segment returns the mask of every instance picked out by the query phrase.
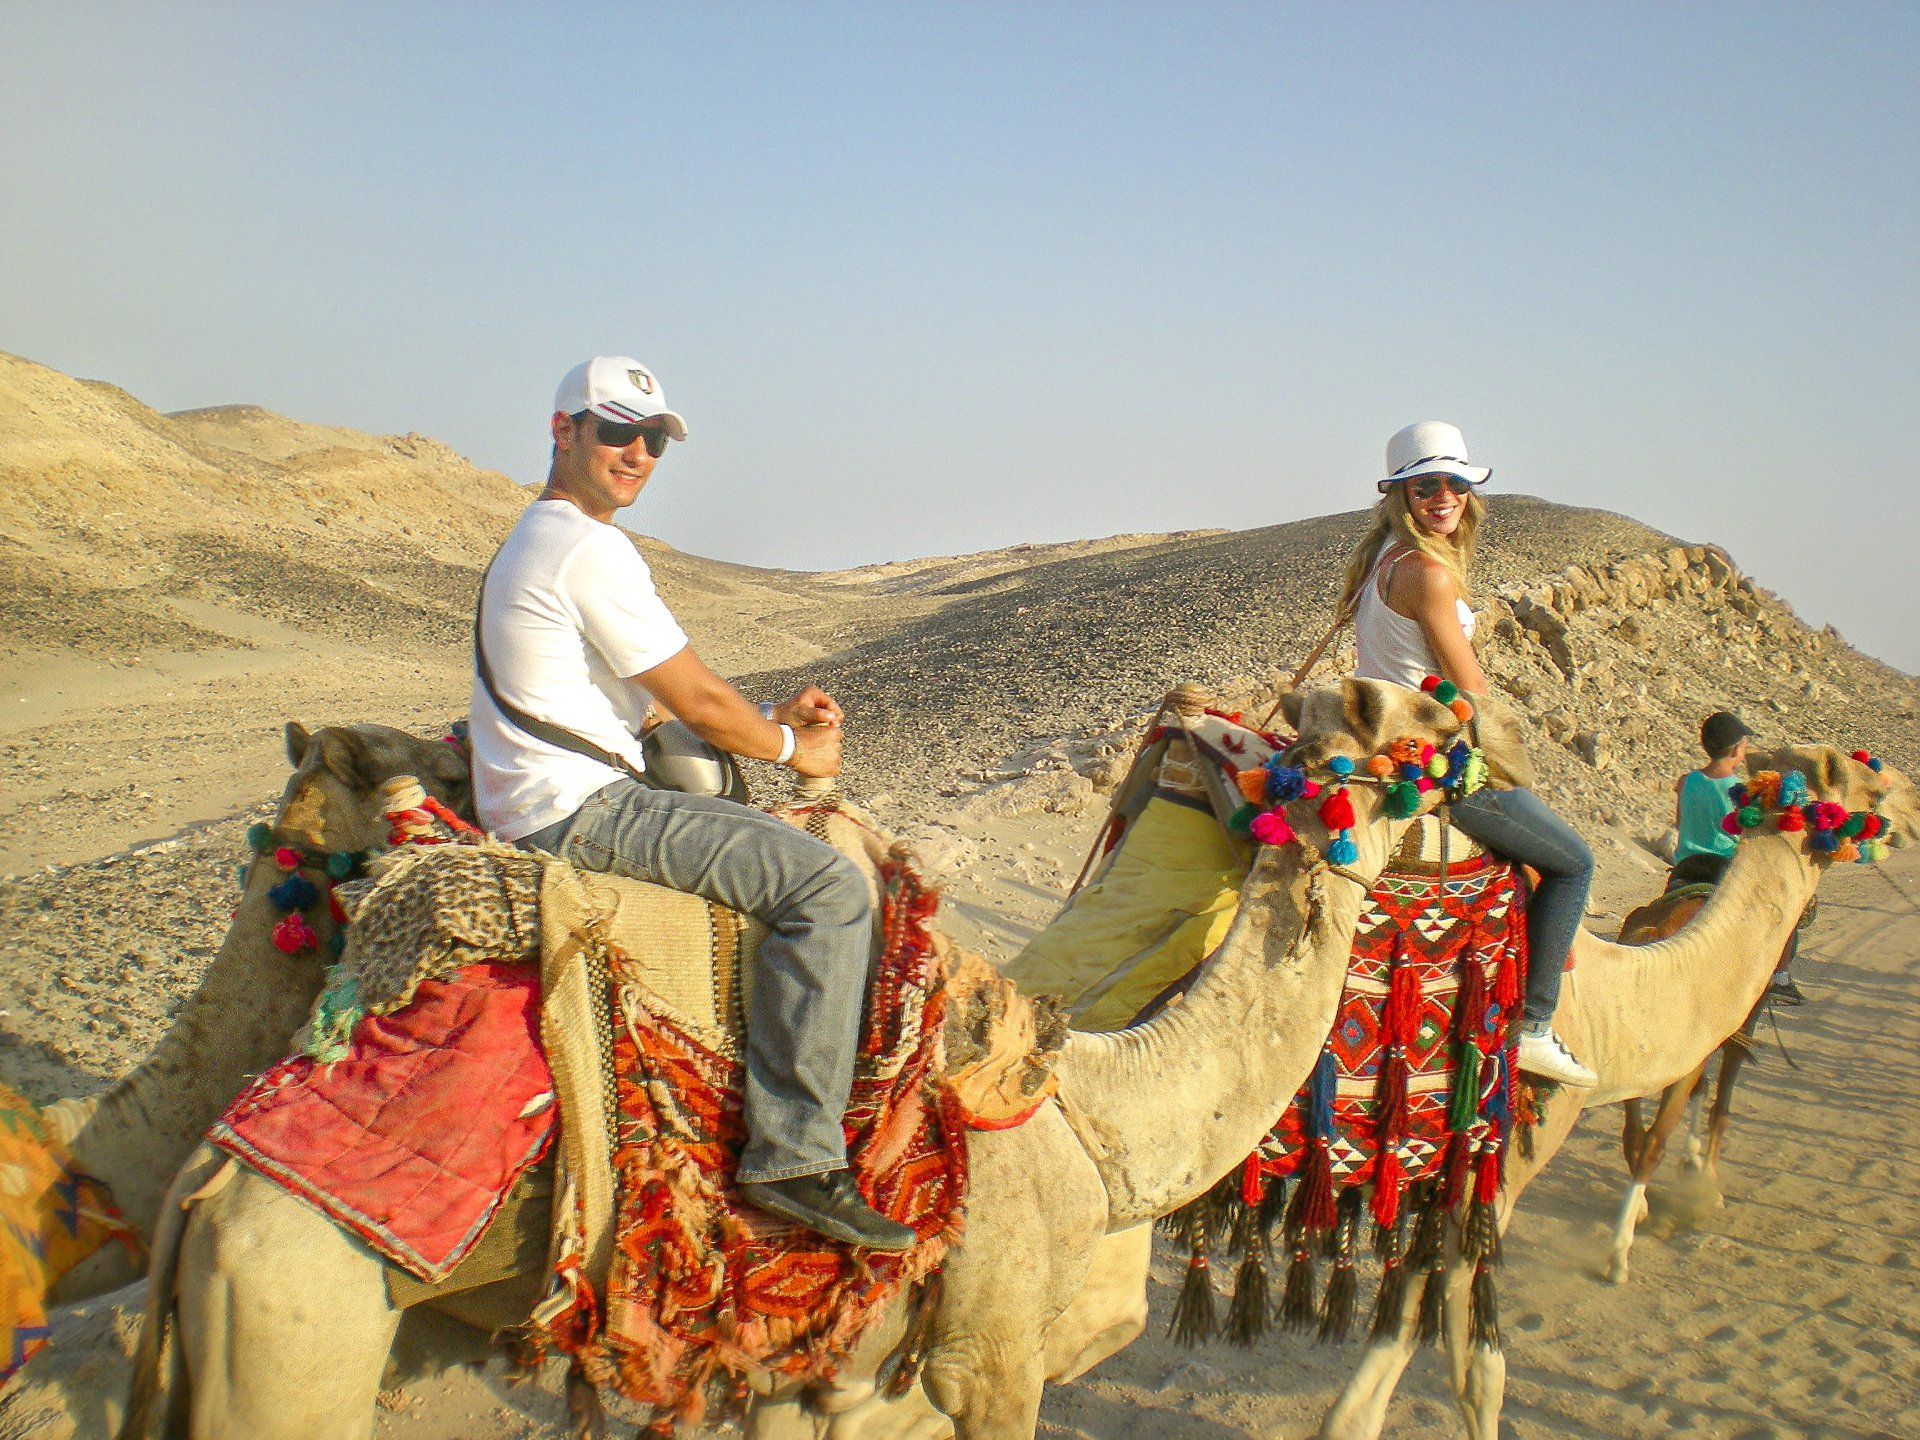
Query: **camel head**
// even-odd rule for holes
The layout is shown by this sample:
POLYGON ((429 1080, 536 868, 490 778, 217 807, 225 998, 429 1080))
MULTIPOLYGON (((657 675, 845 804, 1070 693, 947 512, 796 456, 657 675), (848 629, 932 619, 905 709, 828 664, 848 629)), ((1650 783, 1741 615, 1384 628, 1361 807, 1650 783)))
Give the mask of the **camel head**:
POLYGON ((1468 696, 1475 715, 1470 727, 1462 723, 1450 708, 1422 692, 1381 680, 1347 679, 1338 686, 1285 695, 1282 710, 1300 738, 1288 753, 1295 763, 1315 767, 1340 754, 1361 763, 1401 738, 1414 738, 1444 750, 1465 734, 1482 752, 1492 773, 1510 786, 1531 787, 1534 777, 1519 721, 1508 705, 1490 696, 1468 696))
POLYGON ((375 808, 375 792, 382 782, 399 775, 413 775, 434 796, 465 817, 472 814, 471 780, 466 758, 456 746, 437 740, 424 740, 393 728, 369 724, 322 728, 311 733, 294 721, 285 728, 287 755, 294 768, 285 788, 274 828, 285 841, 323 852, 375 850, 385 845, 388 826, 375 808))
POLYGON ((1750 778, 1770 771, 1785 775, 1794 771, 1804 777, 1811 799, 1836 804, 1851 812, 1870 812, 1879 815, 1883 828, 1878 837, 1895 848, 1920 840, 1920 791, 1904 773, 1883 762, 1878 770, 1834 747, 1822 745, 1794 745, 1766 753, 1749 753, 1747 764, 1750 778))

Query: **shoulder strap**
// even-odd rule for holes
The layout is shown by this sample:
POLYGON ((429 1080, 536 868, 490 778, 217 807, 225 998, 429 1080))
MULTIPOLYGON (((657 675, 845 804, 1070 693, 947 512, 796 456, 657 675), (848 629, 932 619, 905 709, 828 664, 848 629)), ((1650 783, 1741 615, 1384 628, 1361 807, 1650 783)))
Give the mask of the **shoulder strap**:
POLYGON ((491 700, 504 718, 524 732, 550 745, 584 756, 616 770, 643 785, 651 785, 644 771, 636 768, 627 760, 564 728, 528 714, 504 699, 497 688, 484 649, 482 637, 482 617, 485 587, 494 562, 490 561, 483 576, 476 603, 473 636, 473 651, 476 671, 491 700))

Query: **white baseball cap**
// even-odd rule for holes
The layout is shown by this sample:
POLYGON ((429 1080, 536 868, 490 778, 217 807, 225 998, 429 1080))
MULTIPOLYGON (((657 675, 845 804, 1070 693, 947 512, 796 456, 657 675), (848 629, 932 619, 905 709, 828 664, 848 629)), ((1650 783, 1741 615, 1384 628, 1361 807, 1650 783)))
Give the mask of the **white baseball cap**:
POLYGON ((666 407, 661 387, 651 371, 630 356, 597 356, 571 369, 563 378, 555 394, 554 411, 568 415, 587 411, 618 424, 631 424, 658 418, 662 420, 670 438, 684 442, 687 432, 683 418, 666 407))
POLYGON ((1383 493, 1394 483, 1426 475, 1445 474, 1456 476, 1476 486, 1484 484, 1491 474, 1491 468, 1467 464, 1468 453, 1462 432, 1449 422, 1421 421, 1403 428, 1390 439, 1386 448, 1387 477, 1376 487, 1383 493))

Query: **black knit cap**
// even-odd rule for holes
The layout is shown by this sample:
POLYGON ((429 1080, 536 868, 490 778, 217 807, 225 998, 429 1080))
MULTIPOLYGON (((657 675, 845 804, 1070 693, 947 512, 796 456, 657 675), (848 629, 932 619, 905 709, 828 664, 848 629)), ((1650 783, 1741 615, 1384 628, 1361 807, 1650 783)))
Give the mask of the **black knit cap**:
POLYGON ((1730 752, 1737 742, 1744 738, 1751 738, 1753 733, 1731 712, 1715 712, 1703 722, 1700 734, 1703 747, 1709 755, 1717 758, 1730 752))

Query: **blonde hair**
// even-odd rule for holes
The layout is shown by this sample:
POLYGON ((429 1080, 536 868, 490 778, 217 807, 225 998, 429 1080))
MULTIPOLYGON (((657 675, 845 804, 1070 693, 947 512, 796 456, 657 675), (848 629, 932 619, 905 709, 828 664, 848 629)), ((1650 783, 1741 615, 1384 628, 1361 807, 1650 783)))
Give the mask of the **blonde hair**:
POLYGON ((1350 619, 1384 543, 1390 539, 1439 563, 1452 574, 1462 599, 1471 599, 1468 574, 1473 559, 1477 531, 1485 512, 1485 504, 1476 491, 1469 491, 1459 525, 1450 536, 1442 537, 1424 532, 1414 520, 1406 496, 1406 481, 1393 484, 1374 507, 1372 522, 1348 560, 1337 616, 1339 624, 1350 619))

